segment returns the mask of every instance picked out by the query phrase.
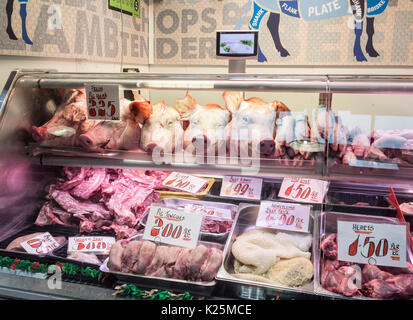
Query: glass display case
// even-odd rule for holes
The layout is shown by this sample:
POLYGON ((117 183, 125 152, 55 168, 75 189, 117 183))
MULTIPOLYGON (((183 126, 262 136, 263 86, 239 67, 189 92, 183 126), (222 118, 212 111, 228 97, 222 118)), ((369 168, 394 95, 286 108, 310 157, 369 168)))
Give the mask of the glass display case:
MULTIPOLYGON (((413 76, 274 75, 260 74, 115 74, 61 73, 52 71, 20 70, 12 73, 0 97, 0 176, 0 257, 39 262, 45 265, 66 263, 65 281, 76 281, 63 295, 79 297, 74 288, 81 287, 85 293, 92 284, 96 295, 107 299, 107 290, 119 283, 131 282, 149 288, 165 288, 180 291, 187 286, 191 294, 212 297, 262 299, 276 296, 316 298, 338 298, 327 291, 316 290, 320 235, 319 218, 327 212, 395 217, 397 213, 388 200, 389 187, 393 188, 401 204, 411 206, 413 195, 413 113, 409 105, 413 102, 413 76), (138 238, 144 227, 140 221, 151 205, 169 198, 189 199, 239 206, 225 237, 213 245, 206 244, 210 251, 220 249, 222 262, 215 271, 213 281, 196 283, 201 275, 172 280, 167 272, 151 278, 105 269, 97 282, 85 271, 87 267, 98 270, 109 262, 99 256, 97 262, 75 260, 67 255, 67 239, 74 236, 115 236, 117 240, 138 238), (291 288, 253 279, 236 280, 230 273, 237 269, 230 249, 236 237, 254 224, 260 200, 283 201, 278 194, 283 177, 313 178, 330 181, 329 190, 323 202, 312 206, 311 241, 307 249, 314 272, 314 278, 304 285, 291 288), (228 175, 259 177, 263 181, 260 199, 225 198, 221 196, 222 178, 228 175), (117 120, 93 116, 91 97, 84 87, 110 85, 120 94, 117 120), (177 192, 165 192, 160 183, 166 172, 183 172, 210 179, 204 193, 183 195, 177 192), (48 231, 53 237, 63 239, 55 250, 45 255, 34 255, 22 250, 10 250, 11 243, 17 238, 48 231), (74 265, 83 277, 83 282, 68 272, 68 265, 74 265), (118 223, 132 212, 132 222, 118 223), (127 214, 123 211, 126 200, 130 201, 127 214), (117 191, 119 181, 125 181, 121 191, 117 191), (142 199, 133 198, 142 193, 142 199)), ((30 297, 31 293, 15 274, 0 284, 6 296, 18 291, 30 297)), ((39 290, 35 294, 53 296, 52 290, 39 290)), ((8 259, 1 268, 11 269, 8 259)), ((409 210, 405 209, 406 219, 410 223, 409 210)))

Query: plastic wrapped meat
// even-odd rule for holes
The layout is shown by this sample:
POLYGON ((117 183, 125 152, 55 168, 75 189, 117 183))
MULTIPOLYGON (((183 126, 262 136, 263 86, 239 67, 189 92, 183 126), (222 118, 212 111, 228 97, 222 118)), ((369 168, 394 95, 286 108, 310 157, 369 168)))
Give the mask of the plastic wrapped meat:
POLYGON ((222 251, 218 249, 200 244, 193 249, 157 244, 150 241, 143 241, 137 240, 131 241, 123 240, 117 242, 112 246, 107 264, 110 271, 119 271, 141 275, 147 275, 157 277, 172 278, 193 281, 204 281, 208 282, 213 280, 222 262, 222 251))

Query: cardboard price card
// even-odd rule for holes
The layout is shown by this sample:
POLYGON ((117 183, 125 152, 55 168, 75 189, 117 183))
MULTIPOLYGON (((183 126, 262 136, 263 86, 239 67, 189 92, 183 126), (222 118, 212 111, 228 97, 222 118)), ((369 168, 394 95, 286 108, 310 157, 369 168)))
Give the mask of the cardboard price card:
POLYGON ((207 184, 208 180, 191 175, 183 173, 176 172, 172 172, 162 183, 162 187, 163 186, 169 189, 177 190, 190 193, 195 194, 202 190, 207 184))
POLYGON ((19 244, 26 250, 26 252, 33 254, 45 254, 52 251, 57 248, 59 244, 48 231, 45 233, 41 234, 34 237, 19 244))
POLYGON ((261 199, 262 179, 258 178, 247 177, 235 176, 224 176, 221 187, 220 196, 226 197, 239 198, 259 200, 261 199))
POLYGON ((144 232, 143 239, 158 242, 179 246, 191 248, 195 248, 197 244, 200 232, 203 216, 204 215, 195 214, 168 208, 155 206, 151 206, 144 232))
POLYGON ((338 249, 338 260, 372 265, 398 267, 406 268, 406 247, 407 225, 383 224, 364 222, 337 221, 338 234, 337 237, 338 249))
POLYGON ((87 84, 85 87, 87 101, 88 115, 88 119, 111 120, 120 120, 120 106, 119 89, 119 85, 114 85, 87 84))
POLYGON ((69 237, 68 243, 68 247, 67 252, 70 253, 80 252, 100 254, 108 254, 112 246, 116 241, 115 237, 92 236, 87 236, 85 237, 69 237))
POLYGON ((278 195, 279 197, 288 199, 293 200, 298 202, 315 203, 322 203, 328 190, 329 182, 321 180, 312 179, 294 178, 284 178, 278 195))
POLYGON ((189 213, 196 213, 201 214, 205 216, 221 219, 230 220, 232 220, 232 214, 231 210, 221 208, 217 208, 196 204, 185 204, 184 207, 184 211, 188 212, 189 213))
POLYGON ((266 201, 262 201, 260 205, 259 211, 256 223, 257 226, 300 232, 308 232, 310 215, 310 206, 300 205, 287 203, 266 201))

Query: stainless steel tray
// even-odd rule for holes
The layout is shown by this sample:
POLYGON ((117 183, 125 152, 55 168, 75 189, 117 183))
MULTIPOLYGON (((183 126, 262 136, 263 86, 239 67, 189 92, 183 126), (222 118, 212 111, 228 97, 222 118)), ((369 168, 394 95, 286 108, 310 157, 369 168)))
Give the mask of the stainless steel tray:
MULTIPOLYGON (((233 219, 236 215, 239 206, 232 204, 228 203, 205 201, 191 200, 187 199, 175 198, 168 198, 160 201, 155 204, 158 205, 176 209, 177 208, 182 207, 186 204, 195 204, 208 206, 212 206, 218 208, 226 209, 231 211, 233 219)), ((218 233, 200 232, 200 240, 204 241, 217 242, 224 243, 228 236, 230 231, 223 233, 218 233)), ((142 217, 140 223, 144 228, 146 221, 148 212, 150 211, 147 210, 142 217)), ((232 224, 234 224, 234 220, 232 220, 232 224)))
MULTIPOLYGON (((235 284, 234 285, 235 289, 239 292, 239 287, 247 286, 260 287, 277 291, 285 292, 310 294, 314 294, 314 283, 315 279, 311 282, 301 287, 296 288, 249 280, 240 279, 232 275, 234 258, 231 252, 232 245, 237 236, 245 232, 256 228, 255 224, 258 213, 259 207, 260 206, 241 203, 239 206, 238 212, 224 249, 224 256, 222 264, 215 279, 235 284)), ((315 256, 313 252, 315 245, 318 241, 318 232, 317 219, 313 219, 315 214, 311 209, 311 215, 309 229, 313 235, 311 262, 316 266, 315 256)), ((247 290, 247 288, 242 288, 241 292, 247 290)), ((313 276, 317 276, 315 272, 313 276)))
MULTIPOLYGON (((177 291, 188 291, 202 295, 210 295, 216 284, 215 280, 208 282, 199 282, 176 279, 158 277, 150 276, 140 275, 129 273, 110 271, 107 265, 109 258, 107 258, 100 267, 101 272, 109 272, 115 275, 118 280, 126 282, 135 282, 142 286, 161 289, 165 289, 177 291)), ((222 250, 224 245, 217 243, 209 242, 203 241, 198 242, 208 247, 213 247, 222 250)), ((143 234, 138 234, 128 240, 141 240, 143 234)))
MULTIPOLYGON (((376 223, 392 223, 390 224, 401 223, 398 219, 389 217, 365 215, 365 214, 342 213, 329 211, 331 212, 323 212, 319 215, 318 220, 319 230, 318 243, 314 244, 315 248, 315 261, 316 261, 314 273, 315 273, 314 289, 316 294, 334 298, 345 299, 368 300, 376 300, 378 299, 363 296, 347 297, 327 290, 323 288, 320 281, 321 271, 321 261, 322 255, 320 246, 321 244, 321 240, 326 235, 337 232, 337 221, 342 220, 355 221, 355 219, 359 219, 359 221, 367 221, 372 219, 376 223)), ((407 259, 413 264, 413 255, 408 247, 407 259)))

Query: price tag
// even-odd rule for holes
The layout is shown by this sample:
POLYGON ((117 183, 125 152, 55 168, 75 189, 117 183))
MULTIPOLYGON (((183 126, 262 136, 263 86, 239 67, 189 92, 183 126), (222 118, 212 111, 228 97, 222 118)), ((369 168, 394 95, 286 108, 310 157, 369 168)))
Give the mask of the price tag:
POLYGON ((407 229, 406 225, 386 224, 381 224, 365 222, 361 222, 337 221, 338 235, 338 260, 342 261, 346 261, 364 264, 369 264, 381 266, 388 266, 406 268, 406 235, 407 229))
POLYGON ((112 246, 116 241, 115 237, 92 236, 86 237, 69 237, 68 243, 68 247, 67 252, 70 253, 83 252, 87 253, 104 254, 108 254, 112 246))
POLYGON ((162 182, 162 186, 170 189, 182 191, 195 194, 199 192, 208 182, 208 180, 191 175, 177 172, 173 172, 162 182))
POLYGON ((173 209, 155 206, 151 206, 144 232, 143 239, 158 242, 179 246, 191 248, 195 248, 198 241, 203 215, 189 213, 173 209))
POLYGON ((19 244, 26 250, 26 252, 33 254, 45 254, 52 251, 57 248, 59 244, 48 231, 45 233, 41 234, 34 237, 19 244))
POLYGON ((241 198, 250 199, 260 200, 261 198, 262 183, 262 179, 258 178, 247 177, 235 176, 224 176, 223 182, 221 187, 220 196, 225 197, 241 198))
POLYGON ((195 204, 185 204, 184 207, 184 211, 190 213, 196 213, 201 214, 205 216, 211 217, 228 220, 232 220, 232 214, 231 210, 221 208, 217 208, 195 204))
POLYGON ((262 201, 260 205, 259 211, 256 223, 257 226, 300 232, 308 232, 309 226, 310 210, 310 206, 300 205, 287 203, 266 201, 262 201))
POLYGON ((107 120, 120 120, 120 110, 119 85, 114 85, 86 84, 85 87, 87 100, 88 114, 88 119, 107 120))
POLYGON ((329 183, 325 181, 313 179, 293 178, 284 178, 280 189, 278 195, 279 197, 288 199, 293 200, 298 202, 315 203, 322 203, 328 190, 329 183))

